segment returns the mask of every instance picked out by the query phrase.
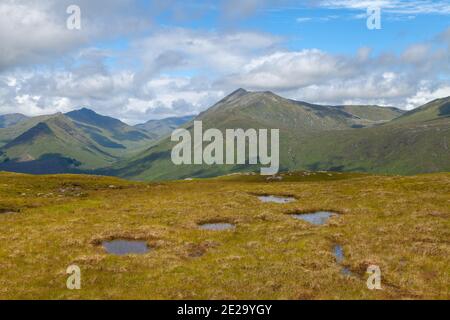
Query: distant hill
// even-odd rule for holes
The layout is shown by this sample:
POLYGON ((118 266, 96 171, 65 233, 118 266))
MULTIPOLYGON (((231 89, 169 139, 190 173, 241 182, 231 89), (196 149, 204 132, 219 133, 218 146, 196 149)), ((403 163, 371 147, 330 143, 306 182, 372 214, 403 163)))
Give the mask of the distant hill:
POLYGON ((347 129, 355 126, 360 127, 372 126, 395 118, 401 115, 404 111, 394 108, 387 108, 376 106, 331 106, 317 105, 283 98, 271 92, 249 92, 243 89, 238 89, 198 116, 196 119, 204 121, 211 127, 226 128, 275 128, 305 132, 324 130, 347 129))
POLYGON ((58 173, 92 169, 107 166, 133 153, 146 148, 153 143, 154 138, 150 133, 131 127, 116 119, 100 115, 91 110, 85 108, 64 114, 57 114, 50 116, 43 116, 29 119, 20 123, 15 126, 0 130, 0 140, 4 141, 0 151, 0 170, 36 173, 58 173))
MULTIPOLYGON (((396 173, 411 173, 443 170, 448 167, 448 161, 435 160, 425 161, 430 158, 429 148, 434 148, 439 154, 439 159, 445 158, 445 152, 432 144, 427 147, 423 146, 436 132, 420 132, 416 141, 404 148, 399 146, 404 136, 410 134, 409 130, 418 130, 396 126, 387 126, 386 124, 403 115, 404 111, 398 109, 375 106, 325 106, 285 99, 270 92, 250 92, 239 89, 223 99, 195 119, 203 121, 204 130, 213 127, 223 130, 229 128, 280 128, 280 154, 281 170, 315 170, 360 171, 396 173), (424 160, 414 165, 410 163, 419 152, 414 148, 417 141, 418 148, 423 148, 424 160), (410 161, 403 161, 409 157, 410 161)), ((258 166, 240 165, 224 165, 218 166, 194 165, 174 166, 170 158, 172 147, 176 144, 167 138, 136 156, 119 162, 106 172, 128 178, 145 180, 152 179, 176 179, 192 177, 206 177, 241 171, 258 170, 258 166)), ((192 121, 184 126, 192 131, 192 121)))
MULTIPOLYGON (((100 137, 102 135, 116 141, 123 141, 130 147, 134 148, 142 146, 142 141, 150 139, 153 141, 156 135, 128 125, 117 119, 111 117, 100 115, 89 109, 83 107, 83 109, 72 111, 67 113, 66 116, 76 123, 80 127, 84 129, 90 136, 100 144, 106 140, 100 137)), ((113 146, 103 145, 106 147, 111 147, 113 146)))
POLYGON ((407 112, 393 121, 392 120, 392 124, 409 124, 416 123, 439 120, 448 121, 450 117, 450 97, 445 98, 437 99, 430 102, 422 106, 407 112))
POLYGON ((150 120, 145 123, 136 125, 135 127, 148 132, 157 136, 158 139, 169 134, 174 130, 195 118, 195 115, 187 115, 189 116, 177 117, 171 117, 159 120, 150 120))
POLYGON ((0 128, 0 148, 17 137, 38 124, 38 123, 43 122, 55 115, 44 115, 42 116, 38 116, 29 118, 19 122, 15 125, 4 128, 0 128))
POLYGON ((450 171, 450 97, 435 100, 409 112, 390 107, 370 106, 338 106, 320 105, 286 99, 270 92, 250 92, 238 89, 196 117, 174 118, 152 121, 132 127, 114 118, 103 116, 85 108, 67 113, 36 117, 22 120, 15 125, 0 129, 0 170, 37 173, 85 172, 118 176, 138 180, 180 179, 194 177, 208 177, 243 171, 259 171, 259 165, 189 165, 175 166, 171 160, 171 150, 176 143, 170 141, 170 132, 180 126, 193 131, 193 119, 203 121, 203 129, 216 128, 222 131, 235 128, 280 129, 280 171, 298 170, 325 171, 353 171, 392 174, 411 174, 444 171, 450 171))
POLYGON ((0 115, 0 128, 5 128, 16 125, 18 123, 27 119, 29 118, 23 114, 15 113, 13 114, 0 115))

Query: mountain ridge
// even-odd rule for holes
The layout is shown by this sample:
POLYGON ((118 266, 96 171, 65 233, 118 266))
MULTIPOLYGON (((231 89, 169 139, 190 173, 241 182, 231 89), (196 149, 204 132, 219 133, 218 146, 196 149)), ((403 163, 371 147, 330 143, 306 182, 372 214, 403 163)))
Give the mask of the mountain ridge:
MULTIPOLYGON (((401 110, 394 108, 359 106, 322 106, 286 99, 269 92, 252 93, 244 90, 236 90, 194 119, 203 121, 204 131, 208 128, 217 128, 223 130, 229 128, 280 128, 280 158, 282 170, 321 170, 382 172, 391 173, 400 172, 406 174, 417 172, 439 171, 442 167, 447 170, 450 165, 443 156, 438 162, 417 166, 409 165, 402 168, 397 165, 396 160, 389 157, 389 153, 396 154, 400 161, 406 163, 408 158, 414 155, 414 141, 406 148, 399 148, 396 144, 407 138, 404 133, 417 128, 404 129, 397 126, 385 128, 383 126, 403 114, 401 110), (383 161, 384 157, 391 160, 389 162, 383 161), (384 136, 381 140, 375 137, 384 136)), ((242 166, 235 165, 211 166, 202 165, 190 166, 174 166, 170 160, 171 149, 175 144, 167 138, 140 154, 115 164, 108 173, 123 177, 140 180, 153 180, 180 179, 194 177, 206 177, 242 171, 256 171, 257 167, 248 165, 242 166)), ((421 132, 419 139, 420 145, 427 153, 420 156, 426 160, 429 155, 429 148, 421 146, 431 139, 430 134, 421 132)), ((192 122, 185 125, 188 130, 192 131, 192 122)))
MULTIPOLYGON (((138 152, 141 148, 145 148, 154 141, 150 134, 127 125, 119 120, 113 118, 100 115, 91 110, 84 108, 66 114, 58 113, 48 116, 42 116, 0 131, 0 135, 8 138, 0 149, 1 153, 0 160, 0 170, 5 169, 17 168, 22 171, 35 173, 33 166, 39 165, 43 169, 47 163, 56 163, 62 172, 71 172, 75 170, 84 170, 98 168, 109 165, 133 152, 138 152), (25 160, 29 160, 27 165, 25 160)), ((55 173, 51 169, 47 172, 45 168, 43 173, 55 173)))
POLYGON ((368 107, 360 106, 361 110, 365 108, 368 118, 363 119, 350 110, 357 106, 333 106, 312 104, 301 101, 283 98, 269 91, 257 92, 250 92, 242 89, 238 89, 199 115, 196 119, 208 121, 211 117, 218 119, 213 121, 218 128, 222 127, 226 124, 232 127, 237 124, 233 120, 235 111, 239 113, 239 117, 245 117, 250 122, 257 122, 262 125, 271 127, 284 128, 291 130, 299 128, 303 130, 343 129, 355 126, 370 126, 380 123, 380 118, 370 119, 372 111, 383 112, 386 116, 386 121, 391 120, 403 113, 400 109, 375 106, 368 107))
POLYGON ((190 121, 196 117, 195 115, 186 115, 188 116, 175 117, 171 117, 158 120, 150 120, 144 123, 135 125, 134 127, 144 130, 155 135, 156 135, 156 140, 170 133, 175 129, 190 121))
POLYGON ((241 165, 207 166, 176 166, 171 163, 170 156, 173 144, 167 134, 180 125, 192 132, 194 119, 203 121, 204 131, 208 128, 228 129, 280 129, 280 163, 282 171, 295 170, 325 170, 407 174, 450 170, 449 153, 450 128, 449 105, 450 97, 434 100, 410 112, 391 107, 355 105, 320 105, 283 98, 271 92, 254 92, 238 89, 195 117, 170 118, 161 124, 161 120, 147 121, 152 130, 142 130, 142 124, 133 127, 111 117, 103 116, 85 108, 61 114, 31 118, 9 128, 0 129, 0 170, 4 169, 6 161, 11 165, 20 160, 23 167, 30 159, 29 164, 41 168, 50 160, 63 170, 113 175, 136 180, 159 180, 214 176, 237 172, 258 170, 257 166, 241 165), (41 123, 48 125, 48 131, 41 123))
POLYGON ((12 114, 8 114, 0 115, 0 128, 5 128, 16 125, 17 124, 29 118, 29 117, 26 116, 20 113, 10 113, 12 114))

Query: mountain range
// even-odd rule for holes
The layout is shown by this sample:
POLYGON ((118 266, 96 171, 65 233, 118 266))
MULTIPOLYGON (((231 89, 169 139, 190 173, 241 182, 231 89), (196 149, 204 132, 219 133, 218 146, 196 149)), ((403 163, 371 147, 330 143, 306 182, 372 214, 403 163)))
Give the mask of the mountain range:
POLYGON ((98 114, 91 110, 84 108, 64 114, 60 113, 54 115, 24 118, 14 125, 0 129, 0 170, 34 173, 54 173, 75 172, 103 167, 110 165, 122 158, 146 148, 155 140, 156 136, 144 130, 130 126, 116 119, 98 114))
POLYGON ((171 149, 176 143, 170 141, 170 132, 180 126, 192 131, 194 120, 202 120, 204 129, 217 128, 222 131, 233 128, 280 129, 280 164, 283 171, 294 170, 358 171, 393 174, 410 174, 450 170, 450 97, 435 100, 409 112, 391 107, 358 105, 346 106, 332 106, 312 104, 283 98, 271 92, 250 92, 243 89, 238 89, 196 117, 191 116, 150 121, 133 127, 113 118, 100 115, 86 108, 63 114, 18 119, 8 116, 1 118, 10 119, 6 128, 0 129, 0 170, 37 173, 84 172, 118 176, 138 180, 158 180, 216 176, 235 172, 259 170, 258 166, 242 165, 191 165, 175 166, 171 160, 171 149))
POLYGON ((0 115, 0 128, 4 128, 12 126, 18 123, 27 119, 29 118, 23 114, 15 113, 13 114, 0 115))
POLYGON ((136 125, 135 127, 144 130, 153 134, 158 138, 171 134, 172 131, 184 124, 194 119, 196 115, 190 115, 186 116, 176 117, 171 117, 159 120, 150 120, 145 123, 136 125))

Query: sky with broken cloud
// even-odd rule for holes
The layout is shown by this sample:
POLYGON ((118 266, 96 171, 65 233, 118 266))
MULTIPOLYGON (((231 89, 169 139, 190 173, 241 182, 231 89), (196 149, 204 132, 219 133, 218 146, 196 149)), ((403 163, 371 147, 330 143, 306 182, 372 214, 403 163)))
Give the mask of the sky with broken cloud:
POLYGON ((30 116, 68 111, 82 107, 88 107, 100 113, 119 118, 131 124, 153 119, 200 113, 227 94, 240 87, 250 90, 269 90, 286 97, 313 103, 340 104, 379 104, 411 109, 433 99, 450 95, 450 1, 412 0, 355 1, 351 0, 296 1, 290 0, 152 0, 116 0, 100 1, 78 0, 0 0, 0 114, 19 112, 30 116), (382 29, 370 30, 366 27, 367 8, 375 5, 381 8, 382 29), (74 4, 81 8, 81 30, 67 30, 67 7, 74 4))

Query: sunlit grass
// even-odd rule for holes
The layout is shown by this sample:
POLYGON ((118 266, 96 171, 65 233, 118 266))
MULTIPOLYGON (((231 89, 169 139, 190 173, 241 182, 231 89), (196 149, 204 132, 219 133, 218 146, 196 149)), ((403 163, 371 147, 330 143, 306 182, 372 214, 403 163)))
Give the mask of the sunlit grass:
POLYGON ((33 176, 2 173, 0 177, 0 265, 0 298, 67 299, 93 298, 182 299, 347 299, 450 298, 450 211, 450 173, 409 177, 327 173, 299 173, 283 176, 282 180, 267 181, 263 176, 237 175, 214 179, 146 184, 101 177, 68 175, 54 176, 33 176), (153 250, 143 255, 118 256, 107 255, 100 241, 115 238, 146 240, 153 250), (292 218, 288 213, 319 210, 338 212, 326 225, 316 226, 292 218), (380 265, 382 273, 382 291, 367 290, 365 270, 369 264, 380 265), (70 291, 66 287, 66 267, 76 263, 82 271, 81 290, 70 291), (336 243, 342 245, 345 257, 343 263, 355 276, 350 278, 342 275, 331 250, 336 243), (298 201, 285 204, 263 203, 254 194, 293 195, 298 201), (223 231, 201 230, 197 224, 216 221, 236 224, 236 229, 223 231))

